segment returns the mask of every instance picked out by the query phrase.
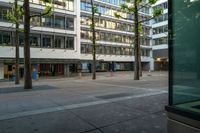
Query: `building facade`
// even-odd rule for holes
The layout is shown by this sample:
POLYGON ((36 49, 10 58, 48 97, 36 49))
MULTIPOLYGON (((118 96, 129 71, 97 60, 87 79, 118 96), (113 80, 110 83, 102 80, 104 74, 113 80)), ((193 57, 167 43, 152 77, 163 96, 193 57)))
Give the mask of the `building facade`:
MULTIPOLYGON (((32 18, 31 23, 30 46, 31 44, 31 56, 32 70, 42 76, 71 76, 79 71, 84 72, 91 72, 92 52, 91 33, 89 24, 91 23, 88 17, 91 15, 91 6, 89 0, 54 0, 53 5, 53 12, 52 16, 45 16, 32 18)), ((133 40, 134 34, 133 15, 121 12, 120 11, 120 4, 126 1, 122 0, 94 0, 94 3, 98 10, 101 14, 96 22, 97 52, 97 71, 128 71, 133 70, 134 66, 133 40), (122 16, 129 18, 126 20, 114 18, 114 12, 119 12, 122 16)), ((11 78, 15 71, 15 52, 14 25, 8 21, 6 15, 8 11, 12 9, 12 4, 14 0, 0 0, 0 79, 11 79, 11 78)), ((142 32, 140 39, 141 44, 142 66, 143 70, 154 70, 154 65, 153 52, 152 27, 151 22, 144 22, 142 32)), ((44 4, 39 0, 30 0, 31 13, 41 13, 44 8, 44 4)), ((23 58, 23 50, 24 40, 23 33, 20 33, 19 41, 20 43, 20 77, 23 77, 24 73, 23 58)), ((143 19, 151 17, 152 7, 143 8, 139 13, 140 19, 143 19)), ((22 18, 20 27, 23 28, 23 20, 22 18)), ((22 5, 23 0, 18 3, 22 5)))
MULTIPOLYGON (((31 31, 30 38, 31 52, 31 56, 32 70, 37 72, 41 76, 58 76, 67 75, 66 73, 70 71, 76 71, 77 62, 79 62, 80 52, 80 19, 80 13, 79 9, 80 1, 66 0, 64 1, 54 1, 53 5, 53 12, 52 16, 35 17, 31 19, 31 31)), ((15 64, 14 66, 15 58, 14 25, 8 21, 6 15, 8 11, 12 9, 12 5, 9 3, 13 3, 13 0, 0 0, 0 63, 0 67, 1 73, 0 78, 9 79, 11 78, 15 70, 15 64)), ((39 0, 30 0, 31 14, 38 14, 42 12, 44 8, 44 4, 39 0)), ((19 37, 20 53, 20 77, 23 77, 24 73, 23 58, 23 50, 24 40, 23 33, 20 33, 19 37)), ((20 27, 23 28, 23 19, 21 19, 21 23, 20 27)), ((22 5, 23 1, 18 2, 22 5)))
POLYGON ((159 17, 153 20, 152 23, 152 27, 153 33, 152 31, 153 48, 152 46, 153 51, 154 65, 154 70, 168 70, 168 1, 166 0, 158 0, 156 4, 151 7, 154 8, 162 8, 163 10, 163 14, 159 17))

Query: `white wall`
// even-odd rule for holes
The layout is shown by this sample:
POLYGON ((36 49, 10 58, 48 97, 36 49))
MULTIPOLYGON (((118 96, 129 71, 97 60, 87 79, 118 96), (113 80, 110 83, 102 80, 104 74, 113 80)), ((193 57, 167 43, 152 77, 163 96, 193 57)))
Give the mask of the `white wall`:
MULTIPOLYGON (((45 48, 31 48, 31 58, 44 58, 61 59, 76 59, 74 58, 78 59, 79 57, 79 53, 75 50, 56 49, 50 48, 49 49, 45 48)), ((15 58, 15 47, 7 46, 0 46, 0 58, 15 58)), ((23 47, 20 47, 20 58, 23 58, 24 56, 23 47)))

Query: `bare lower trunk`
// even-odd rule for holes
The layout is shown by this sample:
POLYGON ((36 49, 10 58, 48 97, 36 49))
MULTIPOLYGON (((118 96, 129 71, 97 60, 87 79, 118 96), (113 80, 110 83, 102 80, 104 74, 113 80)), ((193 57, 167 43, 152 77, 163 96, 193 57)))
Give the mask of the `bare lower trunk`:
POLYGON ((95 13, 94 8, 93 9, 94 5, 93 0, 91 0, 92 10, 92 36, 93 50, 92 52, 93 56, 92 71, 92 79, 95 80, 96 78, 96 42, 95 27, 95 20, 94 22, 95 17, 94 19, 95 15, 94 17, 95 13))
POLYGON ((140 79, 139 72, 139 34, 138 25, 139 27, 138 20, 138 14, 137 9, 138 11, 137 6, 137 1, 134 1, 135 7, 136 12, 135 12, 134 16, 135 14, 135 42, 134 53, 135 57, 134 70, 134 80, 139 80, 140 79))
MULTIPOLYGON (((17 21, 16 24, 15 36, 16 50, 16 60, 15 65, 16 69, 15 67, 15 73, 16 77, 15 84, 19 84, 20 83, 19 80, 19 24, 17 21)), ((18 4, 18 0, 15 0, 15 16, 18 21, 19 19, 19 18, 17 10, 18 4)))
MULTIPOLYGON (((141 55, 141 51, 140 42, 138 43, 139 51, 138 50, 139 54, 138 60, 139 66, 139 74, 141 78, 142 76, 142 68, 141 55)), ((140 37, 140 33, 138 36, 140 37)), ((140 40, 140 39, 139 38, 139 40, 140 40)))
POLYGON ((25 75, 24 82, 24 89, 32 89, 32 83, 31 70, 30 55, 30 45, 29 41, 30 29, 30 13, 29 0, 24 0, 24 11, 25 13, 24 18, 25 16, 24 21, 25 19, 24 26, 24 35, 25 39, 24 43, 25 41, 24 46, 24 69, 25 70, 24 73, 25 71, 24 75, 25 73, 24 77, 25 75))

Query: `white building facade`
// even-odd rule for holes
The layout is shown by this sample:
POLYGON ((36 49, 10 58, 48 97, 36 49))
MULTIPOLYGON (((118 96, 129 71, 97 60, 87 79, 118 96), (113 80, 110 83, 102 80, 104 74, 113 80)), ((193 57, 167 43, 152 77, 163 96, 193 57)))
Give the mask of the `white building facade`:
POLYGON ((163 12, 163 14, 159 17, 153 20, 152 23, 152 31, 153 48, 152 46, 153 52, 153 57, 155 62, 154 63, 154 69, 157 70, 168 70, 168 1, 166 0, 158 0, 158 2, 151 8, 160 8, 164 9, 163 12))
MULTIPOLYGON (((30 37, 32 70, 37 71, 40 77, 45 76, 71 76, 75 73, 80 72, 91 72, 92 50, 92 45, 90 40, 91 36, 89 25, 91 23, 88 18, 91 14, 90 1, 86 0, 54 0, 53 5, 53 12, 52 16, 46 16, 33 18, 31 21, 31 32, 30 37)), ((114 12, 120 12, 120 3, 126 2, 123 0, 94 0, 94 2, 102 16, 97 16, 98 18, 96 24, 97 34, 96 32, 97 40, 97 71, 128 71, 133 70, 134 62, 133 50, 132 46, 134 34, 133 16, 122 12, 120 13, 126 17, 130 18, 126 20, 114 18, 114 12)), ((0 79, 11 79, 15 71, 15 52, 14 25, 8 21, 6 15, 9 9, 11 11, 13 0, 0 0, 0 79)), ((142 64, 143 70, 154 70, 153 47, 152 34, 152 25, 148 22, 144 22, 140 40, 142 49, 141 51, 142 59, 142 64)), ((20 45, 20 77, 22 78, 24 74, 23 57, 24 57, 23 48, 24 42, 23 33, 20 33, 19 41, 20 45)), ((30 0, 31 13, 38 14, 42 12, 45 6, 38 0, 30 0)), ((151 17, 151 6, 140 11, 140 19, 143 19, 151 17)), ((22 18, 20 27, 23 28, 23 20, 22 18)), ((22 5, 22 0, 18 3, 22 5)))

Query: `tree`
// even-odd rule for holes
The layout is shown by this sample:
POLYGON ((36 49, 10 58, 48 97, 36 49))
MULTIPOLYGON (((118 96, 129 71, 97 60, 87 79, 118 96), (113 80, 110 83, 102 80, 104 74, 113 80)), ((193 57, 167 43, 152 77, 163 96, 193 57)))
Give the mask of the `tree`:
MULTIPOLYGON (((128 14, 134 15, 133 24, 134 22, 134 30, 135 28, 134 34, 135 32, 134 41, 134 55, 135 59, 134 68, 134 80, 138 80, 140 79, 140 75, 142 75, 141 58, 140 38, 140 34, 142 27, 142 23, 143 23, 161 15, 163 11, 163 9, 155 9, 153 10, 153 14, 150 18, 144 19, 139 19, 139 11, 144 8, 148 7, 156 3, 158 1, 156 0, 148 0, 148 2, 144 3, 143 0, 126 0, 126 2, 125 3, 120 5, 121 11, 125 13, 130 13, 128 14)), ((125 18, 119 14, 120 13, 115 12, 115 17, 118 18, 127 19, 129 18, 125 18)))
POLYGON ((35 17, 39 17, 47 15, 49 15, 53 12, 51 12, 52 8, 51 4, 52 2, 52 0, 41 0, 45 5, 45 9, 43 13, 41 14, 37 13, 39 14, 34 14, 30 15, 30 7, 29 0, 24 0, 23 6, 24 12, 24 38, 25 36, 24 45, 24 69, 25 74, 24 89, 32 89, 32 83, 31 70, 30 53, 30 41, 29 43, 30 37, 30 22, 31 18, 35 17))
POLYGON ((15 73, 16 77, 15 84, 19 84, 20 83, 19 78, 19 34, 20 30, 19 27, 20 22, 19 21, 21 15, 22 17, 22 7, 18 5, 18 0, 15 0, 14 3, 14 5, 13 10, 12 10, 7 13, 7 16, 8 20, 14 24, 15 24, 15 41, 16 45, 14 46, 16 46, 15 57, 15 73))
POLYGON ((93 58, 92 69, 92 79, 95 80, 96 78, 96 37, 95 22, 96 19, 95 14, 101 15, 100 14, 98 11, 98 9, 94 4, 93 0, 91 0, 91 8, 92 14, 89 18, 91 21, 90 28, 92 32, 92 37, 91 39, 93 47, 92 54, 93 58))

